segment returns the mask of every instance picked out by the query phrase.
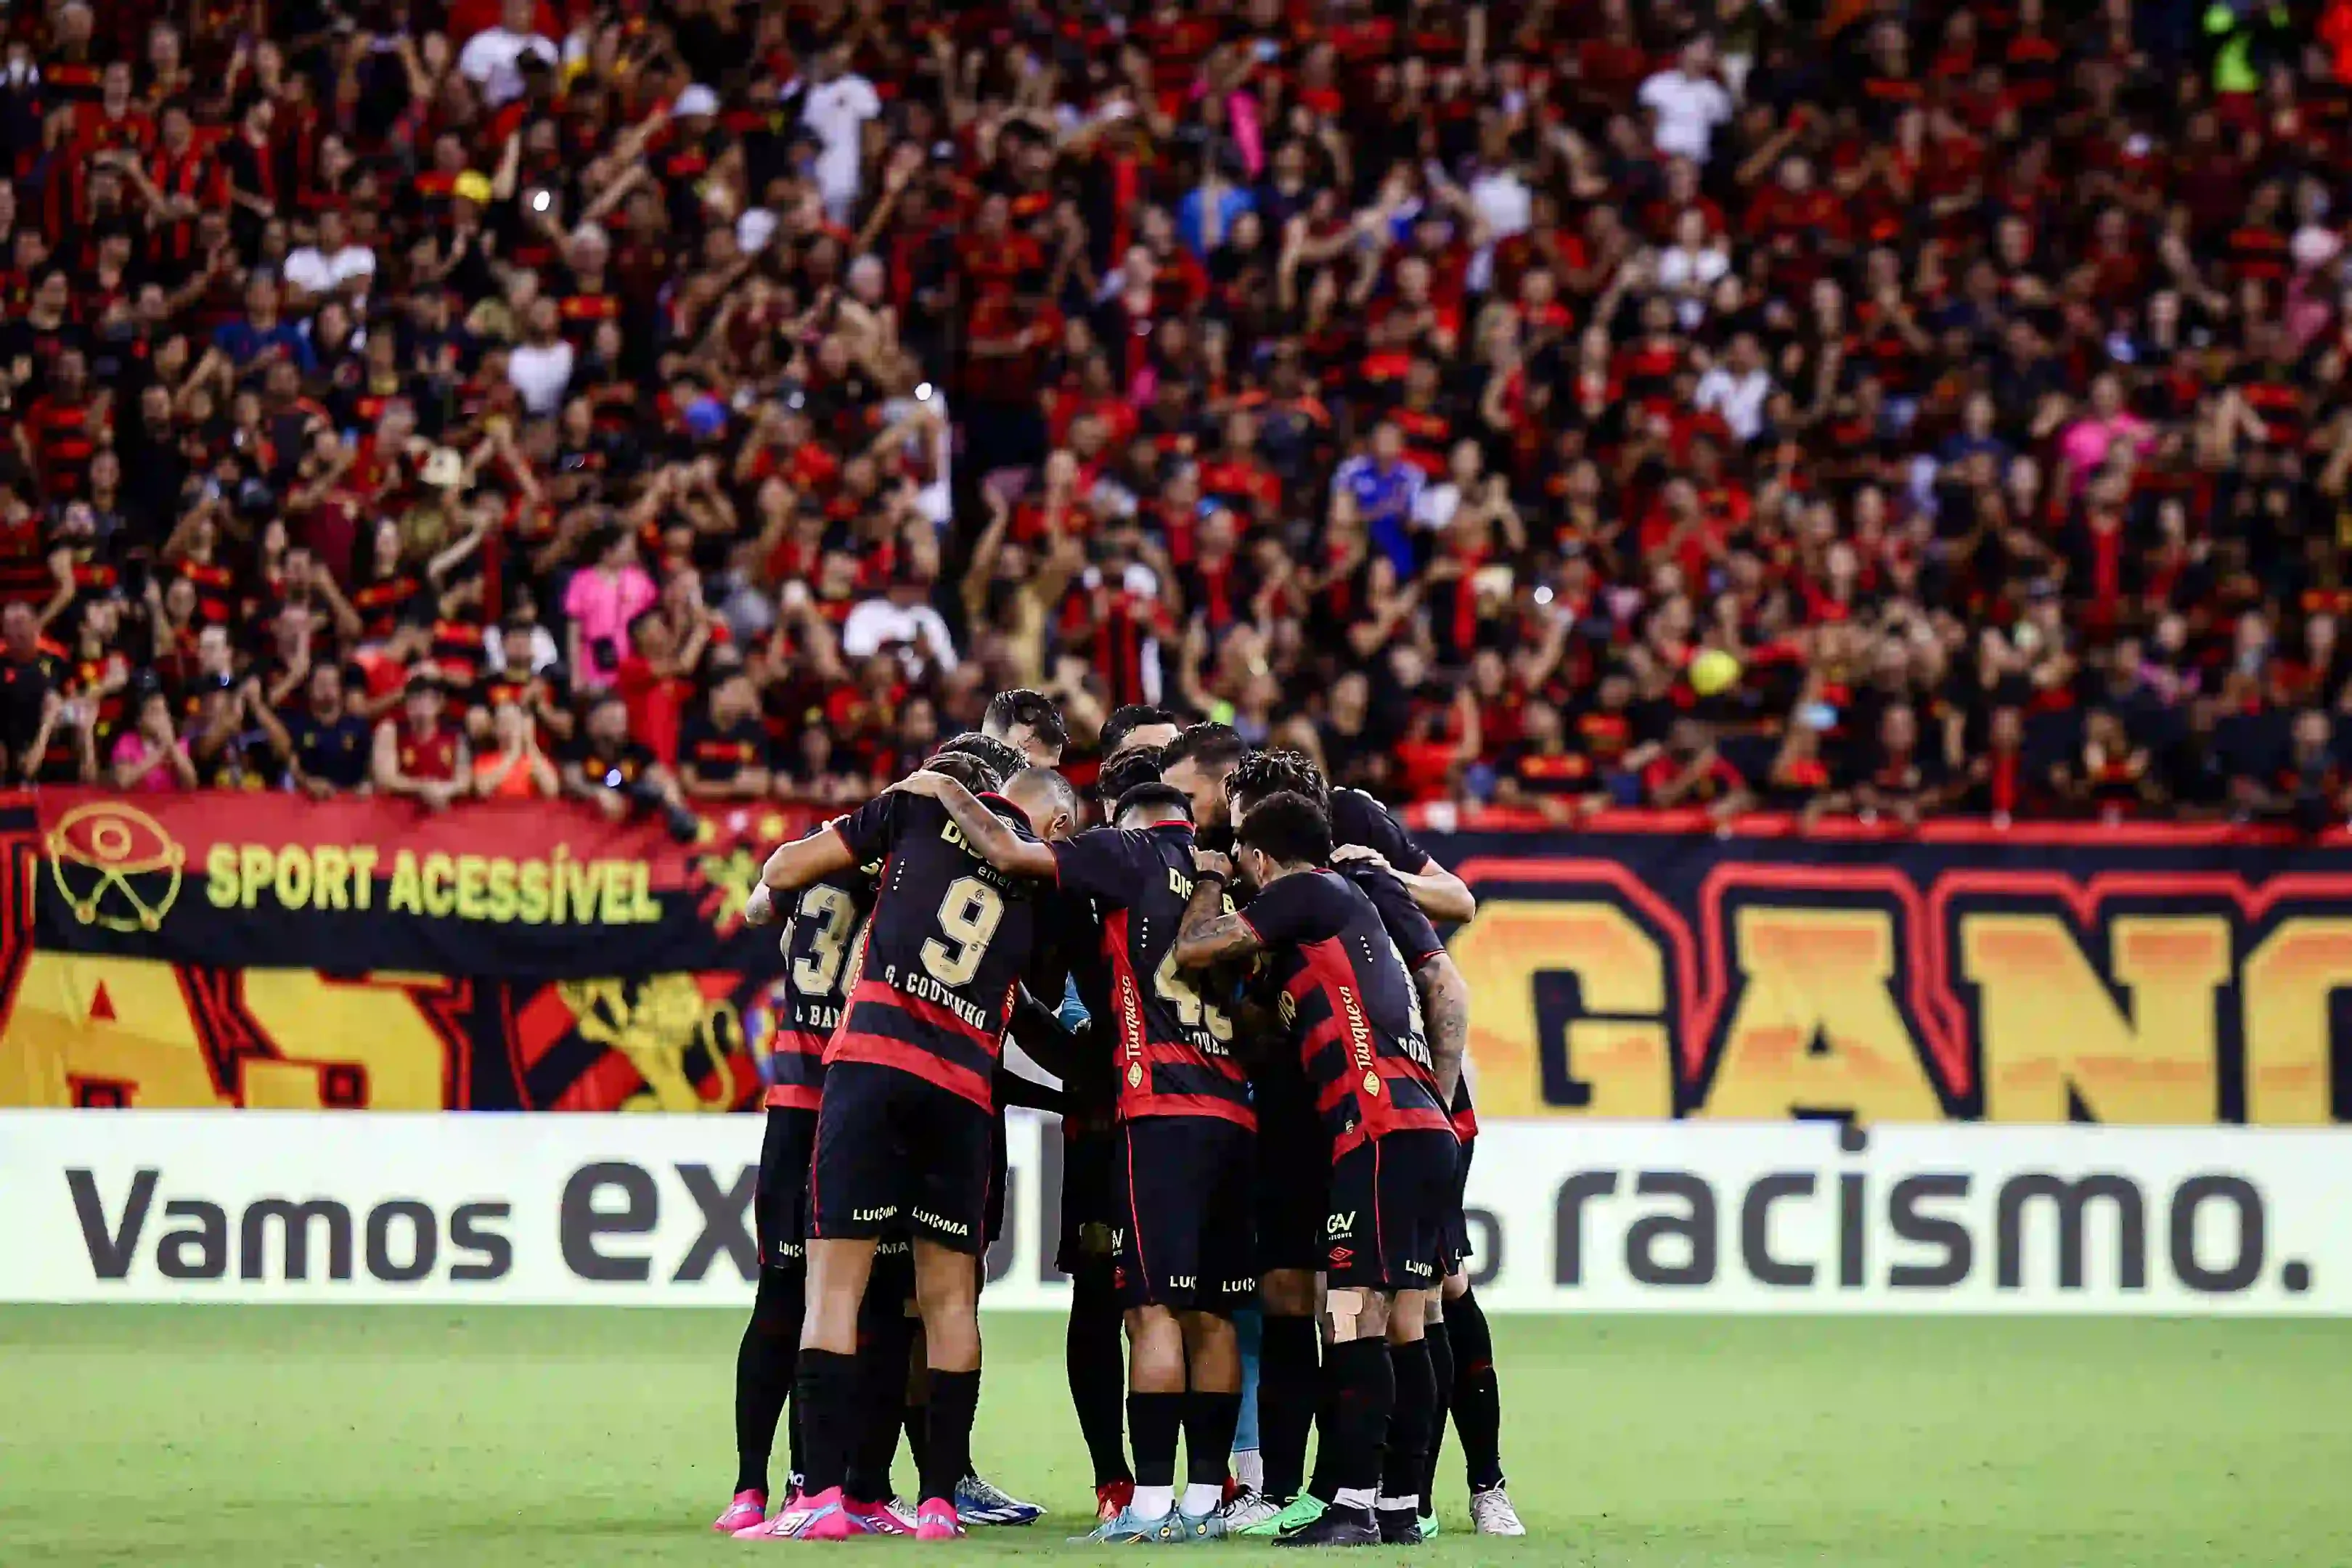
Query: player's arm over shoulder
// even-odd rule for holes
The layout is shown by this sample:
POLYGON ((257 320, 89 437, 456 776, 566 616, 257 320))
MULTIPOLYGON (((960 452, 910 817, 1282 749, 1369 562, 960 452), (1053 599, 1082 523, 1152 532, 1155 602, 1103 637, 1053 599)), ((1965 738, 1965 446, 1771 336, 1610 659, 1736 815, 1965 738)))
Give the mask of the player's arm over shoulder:
POLYGON ((1361 790, 1347 789, 1334 793, 1332 809, 1334 837, 1341 843, 1362 844, 1378 852, 1430 919, 1457 922, 1469 921, 1475 913, 1475 900, 1465 882, 1430 856, 1412 837, 1386 805, 1361 790))
POLYGON ((974 853, 999 870, 1015 876, 1050 879, 1056 876, 1056 858, 1049 846, 1020 833, 960 783, 943 774, 920 771, 892 789, 927 796, 945 810, 974 853))
POLYGON ((753 914, 762 893, 772 895, 794 891, 822 879, 846 872, 886 853, 896 809, 887 794, 803 838, 782 846, 770 856, 745 914, 750 923, 763 924, 774 917, 771 908, 753 914))

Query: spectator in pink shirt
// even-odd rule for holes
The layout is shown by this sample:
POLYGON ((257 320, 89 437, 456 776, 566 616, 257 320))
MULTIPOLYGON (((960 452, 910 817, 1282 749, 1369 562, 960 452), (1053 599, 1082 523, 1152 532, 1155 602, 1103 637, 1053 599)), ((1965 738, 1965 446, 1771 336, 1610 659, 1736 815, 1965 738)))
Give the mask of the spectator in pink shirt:
POLYGON ((109 756, 113 784, 119 789, 154 793, 197 786, 198 779, 184 741, 175 736, 169 700, 162 690, 151 690, 140 704, 137 726, 119 734, 109 756))
POLYGON ((627 629, 633 619, 656 604, 659 594, 650 576, 635 563, 635 538, 626 529, 613 527, 591 542, 593 565, 573 574, 564 596, 564 610, 570 622, 569 657, 575 681, 583 688, 601 688, 613 684, 628 645, 627 629))
POLYGON ((2060 453, 2067 467, 2071 493, 2081 493, 2105 461, 2116 441, 2127 441, 2145 455, 2154 445, 2153 426, 2124 407, 2122 386, 2117 377, 2111 373, 2099 375, 2092 384, 2090 413, 2067 426, 2060 437, 2060 453))

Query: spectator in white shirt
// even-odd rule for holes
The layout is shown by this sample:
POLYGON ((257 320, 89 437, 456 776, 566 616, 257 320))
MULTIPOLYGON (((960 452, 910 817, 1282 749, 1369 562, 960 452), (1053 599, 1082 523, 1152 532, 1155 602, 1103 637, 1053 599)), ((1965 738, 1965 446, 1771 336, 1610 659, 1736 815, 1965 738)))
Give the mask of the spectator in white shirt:
POLYGON ((814 79, 804 91, 802 121, 819 139, 820 150, 816 162, 816 181, 829 218, 846 226, 854 220, 860 188, 865 124, 881 114, 881 101, 869 79, 846 68, 846 49, 837 47, 824 51, 815 61, 814 79))
POLYGON ((1413 500, 1412 515, 1414 528, 1433 531, 1445 529, 1464 505, 1471 503, 1483 489, 1483 451, 1476 440, 1465 438, 1455 443, 1449 453, 1447 475, 1443 482, 1423 489, 1413 500))
POLYGON ((1679 322, 1685 331, 1695 330, 1706 317, 1706 297, 1731 268, 1728 241, 1720 236, 1710 240, 1705 212, 1695 206, 1684 209, 1676 218, 1674 243, 1657 254, 1655 275, 1658 287, 1675 300, 1679 322))
POLYGON ((1719 413, 1735 437, 1743 444, 1753 441, 1763 428, 1763 409, 1773 389, 1758 341, 1751 332, 1736 334, 1723 360, 1703 374, 1694 394, 1694 404, 1700 411, 1714 410, 1719 413))
POLYGON ((478 34, 467 41, 457 58, 458 72, 478 88, 487 106, 495 109, 522 96, 524 88, 520 64, 526 54, 537 57, 552 69, 560 61, 555 42, 534 30, 535 0, 504 0, 500 25, 478 34))
POLYGON ((1732 97, 1715 76, 1713 42, 1703 35, 1686 45, 1675 68, 1656 73, 1642 82, 1637 100, 1654 116, 1654 144, 1662 154, 1686 157, 1702 166, 1707 162, 1716 128, 1732 119, 1735 108, 1732 97))
POLYGON ((573 346, 561 335, 560 310, 555 300, 542 298, 533 301, 528 311, 525 342, 511 351, 508 364, 508 381, 517 388, 529 413, 537 417, 552 417, 560 409, 572 374, 574 360, 573 346))
POLYGON ((885 596, 864 600, 853 608, 841 627, 840 645, 844 656, 858 659, 893 649, 914 669, 934 666, 948 672, 956 669, 959 660, 946 622, 929 601, 929 584, 919 573, 903 563, 893 575, 885 596))
POLYGON ((362 290, 376 270, 376 258, 371 249, 351 242, 346 218, 341 211, 330 207, 320 214, 316 244, 298 248, 287 256, 280 272, 285 284, 313 297, 331 293, 357 279, 362 290))

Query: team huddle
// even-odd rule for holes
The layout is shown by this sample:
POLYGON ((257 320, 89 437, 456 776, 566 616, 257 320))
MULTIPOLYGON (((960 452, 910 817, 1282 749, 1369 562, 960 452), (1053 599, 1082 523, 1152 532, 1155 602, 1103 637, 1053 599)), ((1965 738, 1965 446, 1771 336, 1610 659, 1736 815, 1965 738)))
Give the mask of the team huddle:
POLYGON ((1370 796, 1328 787, 1300 754, 1251 751, 1230 727, 1125 708, 1102 731, 1098 827, 1059 765, 1066 731, 1048 699, 1017 690, 992 700, 984 721, 863 807, 772 855, 743 913, 755 926, 782 921, 784 968, 756 1205, 762 1276, 737 1361, 737 1495, 714 1527, 747 1539, 956 1538, 971 1524, 1029 1523, 1040 1514, 977 1477, 969 1450, 981 1380, 978 1260, 1003 1225, 1005 1107, 1059 1110, 1066 1141, 1060 1266, 1074 1281, 1067 1357, 1073 1399, 1097 1475, 1097 1542, 1178 1542, 1244 1533, 1295 1546, 1416 1543, 1433 1531, 1436 1450, 1449 1408, 1468 1464, 1473 1521, 1481 1533, 1523 1534, 1502 1485, 1491 1341, 1465 1275, 1463 1195, 1476 1128, 1464 1077, 1468 993, 1431 921, 1467 919, 1472 899, 1370 796), (770 1516, 770 1458, 787 1404, 793 1488, 770 1516), (898 1501, 890 1472, 903 1431, 920 1477, 912 1510, 898 1501), (1056 1090, 1007 1067, 1007 1041, 1061 1082, 1056 1090), (1255 1360, 1255 1410, 1244 1412, 1245 1360, 1255 1360), (1263 1323, 1252 1359, 1241 1331, 1263 1323))

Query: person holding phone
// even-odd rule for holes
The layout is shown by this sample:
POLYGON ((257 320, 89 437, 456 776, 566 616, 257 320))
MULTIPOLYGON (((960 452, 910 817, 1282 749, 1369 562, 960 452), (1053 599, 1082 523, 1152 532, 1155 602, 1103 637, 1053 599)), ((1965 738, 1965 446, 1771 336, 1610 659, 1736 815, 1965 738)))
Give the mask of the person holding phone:
POLYGON ((570 623, 568 660, 579 687, 592 689, 610 687, 617 678, 631 622, 656 604, 659 594, 651 577, 637 562, 635 536, 618 525, 606 525, 590 537, 584 552, 591 564, 572 574, 562 605, 570 623))

